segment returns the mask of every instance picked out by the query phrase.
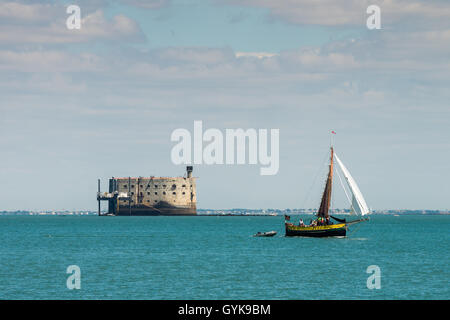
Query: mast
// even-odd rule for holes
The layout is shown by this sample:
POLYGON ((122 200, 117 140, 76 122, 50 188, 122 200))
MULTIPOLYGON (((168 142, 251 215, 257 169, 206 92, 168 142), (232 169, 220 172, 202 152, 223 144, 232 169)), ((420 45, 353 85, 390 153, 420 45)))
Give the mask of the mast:
POLYGON ((101 214, 101 210, 100 195, 100 179, 98 179, 98 191, 97 195, 98 205, 98 216, 102 215, 101 214))
POLYGON ((334 151, 332 146, 331 148, 331 155, 330 160, 329 171, 324 191, 321 202, 320 207, 317 214, 318 217, 328 218, 329 216, 329 209, 331 200, 332 188, 333 171, 333 167, 334 151))

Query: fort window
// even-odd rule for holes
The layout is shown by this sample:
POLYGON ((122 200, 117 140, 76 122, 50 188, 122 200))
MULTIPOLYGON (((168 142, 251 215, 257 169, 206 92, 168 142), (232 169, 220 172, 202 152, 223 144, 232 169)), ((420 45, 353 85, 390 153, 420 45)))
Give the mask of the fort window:
POLYGON ((134 185, 131 185, 131 188, 134 188, 134 185))
POLYGON ((184 184, 181 186, 184 188, 187 186, 184 184))
POLYGON ((176 185, 174 183, 172 186, 172 189, 176 189, 176 185))
POLYGON ((150 192, 147 192, 147 195, 150 195, 150 192))
POLYGON ((158 185, 154 185, 155 188, 158 188, 158 185))
POLYGON ((176 192, 171 193, 174 195, 176 195, 176 192))
POLYGON ((185 192, 182 192, 183 195, 185 195, 185 192))
POLYGON ((163 195, 166 195, 166 192, 164 190, 163 195))
POLYGON ((140 192, 140 196, 143 196, 143 192, 140 192))
POLYGON ((154 200, 155 204, 157 201, 158 200, 154 200))
POLYGON ((127 187, 126 183, 123 187, 123 188, 127 188, 127 187))
POLYGON ((166 185, 163 185, 163 188, 166 188, 166 185))
POLYGON ((155 196, 156 195, 159 193, 155 192, 155 196))
POLYGON ((140 185, 140 188, 143 188, 143 185, 140 185))

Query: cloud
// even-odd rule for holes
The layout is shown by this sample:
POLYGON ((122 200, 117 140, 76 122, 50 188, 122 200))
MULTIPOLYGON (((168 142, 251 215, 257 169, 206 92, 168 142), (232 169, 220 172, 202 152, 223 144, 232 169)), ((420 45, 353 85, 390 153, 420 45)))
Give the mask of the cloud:
POLYGON ((159 9, 167 6, 170 4, 171 0, 121 0, 120 2, 125 4, 128 5, 135 6, 140 8, 149 9, 159 9))
POLYGON ((293 24, 310 25, 336 26, 351 25, 358 25, 365 26, 367 17, 366 10, 369 5, 377 5, 381 8, 382 22, 389 24, 410 21, 411 23, 428 21, 433 24, 437 19, 446 24, 450 18, 450 8, 446 2, 442 1, 397 0, 324 0, 320 1, 312 0, 286 0, 282 1, 276 0, 220 0, 221 2, 241 6, 241 5, 265 8, 269 11, 269 16, 273 19, 282 20, 293 24))
POLYGON ((121 14, 115 16, 109 20, 105 18, 103 11, 98 10, 81 19, 81 28, 79 31, 79 41, 84 41, 94 39, 125 39, 134 40, 139 39, 142 35, 140 28, 135 21, 121 14))
POLYGON ((278 55, 277 53, 263 52, 236 52, 235 56, 238 58, 245 57, 252 57, 260 59, 266 58, 270 58, 278 55))
POLYGON ((77 30, 69 30, 66 26, 66 20, 69 16, 62 5, 36 4, 4 3, 0 3, 0 17, 6 18, 0 22, 0 41, 2 45, 13 44, 41 44, 45 45, 50 44, 79 43, 93 41, 143 41, 145 37, 137 23, 133 20, 122 14, 116 15, 109 19, 105 17, 103 10, 99 9, 91 12, 81 10, 81 29, 77 30))
POLYGON ((221 63, 230 61, 234 59, 234 53, 231 48, 216 48, 194 47, 172 47, 170 48, 166 48, 153 50, 151 54, 153 56, 161 63, 175 65, 179 64, 202 65, 216 65, 221 63))
POLYGON ((0 50, 0 70, 7 71, 24 72, 31 73, 42 72, 46 73, 53 72, 72 72, 101 71, 104 67, 102 64, 102 60, 97 55, 90 53, 69 54, 63 51, 52 50, 24 51, 19 52, 10 50, 0 50))
POLYGON ((48 4, 26 4, 18 2, 0 2, 0 24, 11 23, 24 23, 29 24, 43 22, 47 22, 51 20, 57 13, 57 6, 52 5, 48 4))
POLYGON ((329 52, 321 52, 324 51, 318 48, 313 49, 308 49, 290 50, 281 53, 281 57, 286 64, 295 67, 317 72, 332 72, 338 69, 347 71, 355 68, 359 66, 359 64, 351 53, 329 52))

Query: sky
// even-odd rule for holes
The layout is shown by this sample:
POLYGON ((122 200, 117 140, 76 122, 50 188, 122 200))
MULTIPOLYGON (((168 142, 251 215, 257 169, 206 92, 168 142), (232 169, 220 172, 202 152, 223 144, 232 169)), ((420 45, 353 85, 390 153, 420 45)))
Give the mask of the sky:
MULTIPOLYGON (((110 176, 181 176, 186 168, 171 161, 171 133, 179 127, 193 131, 194 120, 202 120, 204 129, 280 129, 280 165, 277 175, 260 176, 259 165, 196 165, 198 208, 313 208, 318 206, 326 174, 331 130, 336 132, 333 143, 336 152, 355 178, 370 207, 374 209, 450 209, 450 102, 450 2, 443 0, 323 0, 150 0, 82 1, 0 1, 0 210, 95 210, 98 177, 105 191, 110 176), (81 29, 68 30, 66 7, 73 3, 81 8, 81 29), (369 30, 366 25, 368 5, 379 5, 381 12, 381 29, 369 30)), ((335 207, 347 207, 341 196, 337 191, 335 207)))

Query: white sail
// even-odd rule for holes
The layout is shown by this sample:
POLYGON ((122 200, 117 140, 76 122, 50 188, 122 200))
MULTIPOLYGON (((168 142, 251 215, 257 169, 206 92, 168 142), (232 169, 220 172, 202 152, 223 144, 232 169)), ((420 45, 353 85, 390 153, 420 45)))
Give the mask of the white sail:
POLYGON ((352 195, 352 199, 350 215, 358 214, 362 214, 361 213, 360 211, 361 211, 357 201, 353 193, 352 195))
POLYGON ((370 211, 357 184, 347 169, 343 164, 336 154, 334 155, 342 171, 350 189, 352 193, 352 209, 356 214, 363 215, 368 214, 370 211))

